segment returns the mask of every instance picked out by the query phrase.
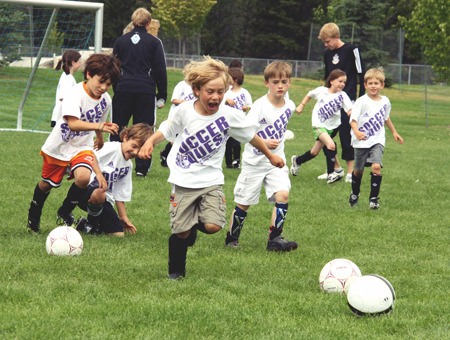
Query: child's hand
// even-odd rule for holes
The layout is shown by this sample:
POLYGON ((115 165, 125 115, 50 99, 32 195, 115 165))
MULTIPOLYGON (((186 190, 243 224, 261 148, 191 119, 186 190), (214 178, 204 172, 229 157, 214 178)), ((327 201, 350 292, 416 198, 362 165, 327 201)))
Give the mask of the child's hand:
POLYGON ((393 136, 395 141, 399 143, 399 144, 403 144, 404 140, 403 139, 398 133, 394 133, 393 136))
POLYGON ((127 218, 122 220, 123 224, 124 231, 129 233, 131 234, 135 234, 137 231, 137 229, 129 219, 127 218))
POLYGON ((94 150, 99 150, 103 147, 104 143, 104 141, 97 138, 94 141, 94 150))
POLYGON ((101 131, 104 132, 106 132, 115 135, 117 134, 119 130, 119 126, 117 124, 108 122, 104 122, 106 123, 102 123, 101 131))
POLYGON ((278 139, 265 139, 264 141, 267 147, 271 150, 273 150, 277 148, 280 142, 278 139))
POLYGON ((108 187, 108 184, 102 173, 101 172, 98 174, 96 174, 97 179, 98 183, 98 188, 104 190, 102 191, 106 191, 108 187))
POLYGON ((242 109, 244 112, 248 112, 251 108, 251 106, 247 105, 246 105, 242 107, 242 109))
POLYGON ((296 111, 299 116, 301 114, 304 107, 301 103, 298 107, 297 105, 296 111))
POLYGON ((355 136, 356 138, 361 141, 361 140, 365 140, 367 139, 366 135, 362 132, 358 130, 356 130, 355 132, 354 130, 355 136))
POLYGON ((277 155, 273 154, 271 154, 270 159, 271 164, 279 168, 283 168, 285 164, 285 163, 281 157, 277 155))
POLYGON ((154 148, 153 143, 149 138, 140 149, 138 155, 139 158, 144 159, 150 159, 154 148))

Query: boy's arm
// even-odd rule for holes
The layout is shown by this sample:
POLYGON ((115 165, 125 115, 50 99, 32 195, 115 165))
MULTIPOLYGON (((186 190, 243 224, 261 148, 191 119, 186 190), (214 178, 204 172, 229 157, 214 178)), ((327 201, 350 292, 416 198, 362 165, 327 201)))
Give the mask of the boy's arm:
POLYGON ((89 122, 83 121, 73 116, 64 116, 71 131, 87 131, 106 132, 114 135, 118 133, 119 128, 117 124, 108 122, 99 122, 97 123, 93 122, 89 122))
POLYGON ((282 158, 277 155, 272 153, 266 145, 263 139, 258 136, 255 134, 253 138, 249 143, 260 151, 270 160, 271 164, 277 167, 282 168, 285 164, 282 158))
POLYGON ((116 201, 116 206, 120 220, 122 221, 124 226, 124 230, 134 235, 137 231, 137 229, 129 219, 127 215, 125 203, 120 201, 116 201))
POLYGON ((350 123, 351 128, 353 131, 357 140, 364 140, 366 139, 366 135, 363 132, 359 131, 357 122, 355 120, 351 120, 350 123))
POLYGON ((307 95, 306 95, 298 106, 297 106, 296 111, 299 115, 303 110, 304 108, 311 98, 307 95))
POLYGON ((105 191, 107 190, 108 186, 107 182, 103 175, 99 166, 98 161, 96 156, 94 156, 93 168, 93 172, 94 172, 98 182, 99 188, 104 190, 105 191))
POLYGON ((142 159, 150 159, 153 152, 154 146, 161 142, 165 140, 165 138, 161 131, 158 130, 143 144, 139 151, 138 157, 142 159))
POLYGON ((403 139, 397 132, 390 118, 388 118, 385 122, 385 124, 389 129, 391 132, 393 136, 395 141, 401 143, 399 144, 403 144, 404 140, 403 139))

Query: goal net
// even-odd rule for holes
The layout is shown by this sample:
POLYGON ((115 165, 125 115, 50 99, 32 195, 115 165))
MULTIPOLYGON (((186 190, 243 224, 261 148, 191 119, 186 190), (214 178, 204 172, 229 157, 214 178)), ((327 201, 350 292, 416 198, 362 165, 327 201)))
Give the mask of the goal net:
MULTIPOLYGON (((56 71, 54 68, 66 49, 74 49, 82 53, 82 60, 86 59, 94 48, 97 53, 101 48, 101 28, 98 22, 102 25, 103 17, 103 4, 71 1, 39 0, 30 1, 16 0, 0 0, 0 96, 2 100, 0 107, 0 130, 25 130, 49 132, 51 115, 54 106, 56 90, 62 70, 56 71), (98 8, 101 8, 101 15, 98 14, 98 8)), ((78 71, 74 75, 78 82, 84 78, 82 72, 78 71)))

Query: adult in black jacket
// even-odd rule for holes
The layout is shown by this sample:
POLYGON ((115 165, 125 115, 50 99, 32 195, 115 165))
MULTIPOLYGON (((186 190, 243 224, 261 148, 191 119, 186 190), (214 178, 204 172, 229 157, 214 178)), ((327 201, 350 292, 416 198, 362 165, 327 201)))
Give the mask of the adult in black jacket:
MULTIPOLYGON (((131 20, 134 28, 129 32, 116 39, 113 49, 113 53, 121 62, 122 72, 119 82, 114 86, 113 107, 113 122, 119 126, 120 130, 128 125, 133 116, 133 124, 145 122, 154 128, 156 121, 156 106, 161 109, 167 99, 167 75, 165 57, 163 45, 160 39, 148 33, 151 22, 151 14, 146 8, 138 8, 132 15, 131 20)), ((144 160, 137 158, 135 170, 138 176, 146 176, 151 164, 151 160, 144 160)), ((112 136, 111 140, 115 140, 116 136, 112 136)))

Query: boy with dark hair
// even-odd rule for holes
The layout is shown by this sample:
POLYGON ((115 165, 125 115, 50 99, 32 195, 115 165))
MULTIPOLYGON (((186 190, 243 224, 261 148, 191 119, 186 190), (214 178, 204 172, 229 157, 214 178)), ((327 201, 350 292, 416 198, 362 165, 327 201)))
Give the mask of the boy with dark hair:
POLYGON ((64 99, 62 103, 62 116, 58 121, 41 149, 43 159, 42 178, 35 188, 28 214, 28 230, 37 234, 40 230, 40 219, 43 207, 51 189, 60 187, 67 167, 71 167, 69 179, 74 179, 66 198, 57 213, 57 224, 71 226, 75 219, 71 213, 77 204, 89 182, 91 173, 95 172, 99 180, 99 188, 106 188, 106 182, 102 175, 94 156, 93 149, 101 149, 104 143, 102 132, 115 134, 119 131, 116 124, 105 122, 111 109, 111 98, 107 92, 113 83, 117 81, 120 75, 120 62, 115 56, 100 54, 92 54, 85 63, 84 76, 84 81, 77 84, 64 99), (96 139, 94 143, 94 130, 96 139))

